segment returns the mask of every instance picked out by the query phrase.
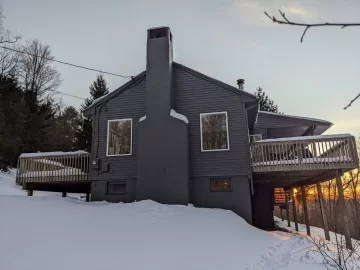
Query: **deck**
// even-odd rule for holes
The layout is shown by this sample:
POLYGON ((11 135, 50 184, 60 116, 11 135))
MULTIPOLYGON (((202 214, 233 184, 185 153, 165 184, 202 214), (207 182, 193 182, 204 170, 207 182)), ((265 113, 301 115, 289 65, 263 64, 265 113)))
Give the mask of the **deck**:
POLYGON ((30 194, 35 190, 61 192, 65 193, 69 192, 74 193, 90 193, 91 184, 89 170, 90 154, 82 151, 64 153, 60 152, 34 153, 23 154, 19 157, 19 161, 16 182, 26 190, 31 191, 30 194))
POLYGON ((340 135, 328 135, 299 137, 263 140, 252 143, 251 148, 251 163, 255 181, 269 181, 273 182, 275 187, 284 187, 292 185, 295 183, 311 184, 316 182, 325 181, 335 177, 337 169, 345 172, 358 167, 358 157, 355 139, 352 135, 346 134, 340 135))

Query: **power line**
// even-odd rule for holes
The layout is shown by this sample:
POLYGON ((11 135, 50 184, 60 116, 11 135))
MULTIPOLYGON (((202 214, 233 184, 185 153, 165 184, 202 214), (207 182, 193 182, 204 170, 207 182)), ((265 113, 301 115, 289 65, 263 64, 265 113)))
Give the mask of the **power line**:
POLYGON ((70 66, 85 69, 91 71, 93 71, 110 75, 125 78, 133 78, 133 76, 129 76, 121 75, 109 72, 99 70, 83 66, 70 63, 58 60, 32 54, 27 52, 11 48, 3 46, 0 46, 0 48, 1 48, 24 54, 34 57, 37 57, 45 59, 49 61, 51 61, 70 66))
POLYGON ((47 91, 53 92, 55 93, 64 95, 76 98, 83 100, 84 100, 86 99, 79 96, 73 95, 59 91, 55 90, 49 90, 47 91))

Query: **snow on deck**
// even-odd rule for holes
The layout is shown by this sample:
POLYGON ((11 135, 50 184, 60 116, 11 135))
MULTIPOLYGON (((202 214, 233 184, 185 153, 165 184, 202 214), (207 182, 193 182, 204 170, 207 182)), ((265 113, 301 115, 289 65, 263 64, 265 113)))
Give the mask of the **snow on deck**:
POLYGON ((88 154, 88 152, 80 150, 79 151, 69 152, 64 152, 60 151, 56 152, 47 152, 29 153, 23 153, 19 156, 20 158, 31 157, 40 157, 57 156, 71 156, 75 155, 88 154))
POLYGON ((341 157, 319 158, 321 157, 307 158, 298 159, 280 160, 275 160, 262 162, 258 162, 252 163, 252 166, 258 166, 263 165, 267 166, 267 165, 271 166, 276 165, 281 165, 310 164, 315 164, 332 163, 345 162, 349 162, 354 161, 349 157, 345 156, 341 156, 341 157))
POLYGON ((87 203, 78 199, 61 198, 59 194, 38 197, 16 196, 27 194, 14 184, 15 180, 14 170, 11 174, 0 174, 0 211, 1 215, 0 230, 0 269, 13 270, 37 270, 41 269, 66 270, 130 269, 135 270, 214 270, 269 269, 308 270, 325 269, 316 257, 308 259, 305 254, 311 244, 307 237, 283 232, 265 232, 249 225, 240 217, 228 210, 197 208, 190 206, 164 205, 151 201, 144 201, 133 203, 117 203, 95 202, 87 203), (14 192, 17 187, 19 194, 14 192))
POLYGON ((333 139, 341 139, 350 137, 354 137, 350 134, 335 134, 331 135, 326 135, 308 136, 291 137, 281 138, 271 139, 267 139, 256 141, 256 143, 261 142, 261 143, 272 142, 296 141, 307 140, 314 140, 333 139))
POLYGON ((50 171, 32 171, 20 174, 19 176, 22 177, 42 177, 57 176, 55 177, 64 176, 71 176, 88 175, 85 173, 81 171, 83 170, 68 167, 63 169, 50 171))

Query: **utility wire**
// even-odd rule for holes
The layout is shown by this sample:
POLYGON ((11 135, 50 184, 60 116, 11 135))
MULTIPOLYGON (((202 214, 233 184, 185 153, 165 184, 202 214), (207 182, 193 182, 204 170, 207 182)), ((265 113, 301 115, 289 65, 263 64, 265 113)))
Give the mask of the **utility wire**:
POLYGON ((0 48, 1 48, 24 54, 35 57, 43 58, 44 59, 62 64, 67 65, 74 67, 85 69, 91 71, 93 71, 110 75, 125 78, 133 78, 133 76, 129 76, 121 75, 109 72, 99 70, 87 67, 74 64, 66 62, 41 56, 35 55, 32 54, 27 52, 11 48, 3 46, 0 46, 0 48))
POLYGON ((83 100, 84 100, 86 99, 79 96, 73 95, 59 91, 55 90, 48 90, 48 91, 63 95, 69 96, 75 98, 83 100))

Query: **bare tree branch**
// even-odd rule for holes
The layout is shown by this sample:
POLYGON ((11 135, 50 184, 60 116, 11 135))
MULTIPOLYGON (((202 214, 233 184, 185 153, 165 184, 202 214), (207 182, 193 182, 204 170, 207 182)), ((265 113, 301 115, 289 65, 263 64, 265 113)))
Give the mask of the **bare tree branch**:
POLYGON ((287 25, 305 27, 304 31, 301 37, 301 42, 303 42, 304 37, 308 29, 312 27, 317 27, 330 26, 341 27, 341 29, 345 28, 346 27, 356 26, 360 26, 360 23, 327 23, 329 22, 321 23, 310 24, 308 23, 299 23, 288 20, 285 14, 285 13, 280 10, 279 11, 280 14, 283 19, 281 20, 277 19, 275 16, 271 16, 266 12, 264 12, 266 16, 272 20, 275 23, 287 25))
POLYGON ((349 104, 345 107, 344 106, 344 110, 345 110, 351 106, 353 102, 357 100, 360 96, 360 94, 359 94, 352 100, 351 100, 349 104))

